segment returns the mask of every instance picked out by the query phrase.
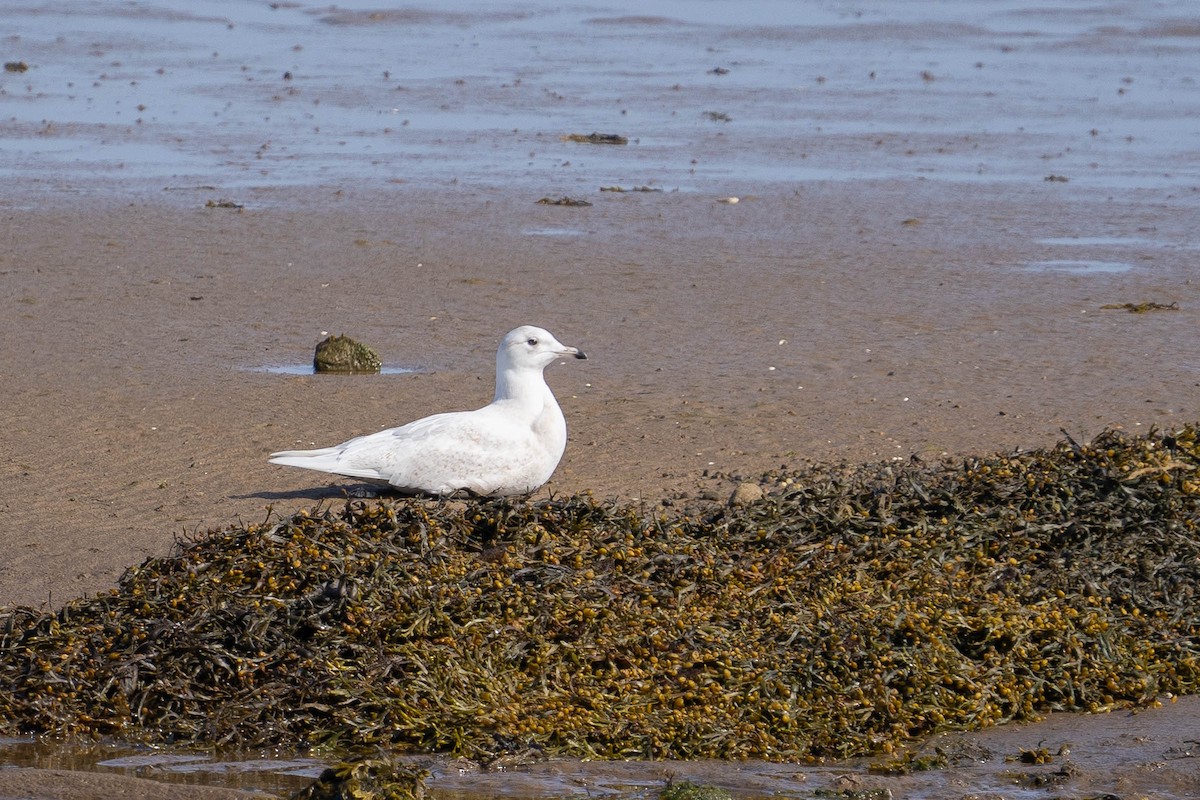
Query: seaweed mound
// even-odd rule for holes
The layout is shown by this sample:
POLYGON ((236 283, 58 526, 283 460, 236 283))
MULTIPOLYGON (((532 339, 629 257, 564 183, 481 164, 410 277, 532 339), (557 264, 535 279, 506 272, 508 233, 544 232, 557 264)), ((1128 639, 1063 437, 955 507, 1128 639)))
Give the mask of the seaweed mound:
POLYGON ((523 749, 590 757, 806 759, 886 752, 913 736, 1035 718, 1051 710, 1098 710, 1197 691, 1200 674, 1200 446, 1196 427, 1134 438, 1108 431, 1086 446, 1069 440, 1052 449, 933 464, 817 465, 793 475, 768 475, 769 494, 742 507, 715 507, 690 516, 575 497, 539 502, 354 501, 259 524, 229 527, 181 544, 179 554, 130 568, 112 593, 72 602, 55 614, 14 607, 0 612, 0 734, 117 735, 127 739, 245 746, 384 747, 486 758, 523 749))

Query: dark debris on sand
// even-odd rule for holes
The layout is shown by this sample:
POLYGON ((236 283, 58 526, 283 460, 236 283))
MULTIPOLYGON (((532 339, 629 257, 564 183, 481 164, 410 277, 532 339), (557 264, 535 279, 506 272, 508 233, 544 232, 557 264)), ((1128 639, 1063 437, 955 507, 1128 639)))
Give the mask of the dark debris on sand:
POLYGON ((78 735, 206 745, 368 748, 450 753, 483 759, 522 749, 580 757, 807 759, 884 752, 936 730, 977 728, 1067 710, 1151 704, 1164 695, 1196 692, 1200 669, 1200 446, 1195 427, 1135 437, 1108 431, 1085 446, 1069 440, 1052 449, 926 464, 815 465, 797 474, 764 476, 771 490, 743 508, 714 506, 690 516, 575 497, 545 501, 358 501, 208 533, 127 571, 116 590, 51 613, 16 607, 0 610, 0 734, 78 735))

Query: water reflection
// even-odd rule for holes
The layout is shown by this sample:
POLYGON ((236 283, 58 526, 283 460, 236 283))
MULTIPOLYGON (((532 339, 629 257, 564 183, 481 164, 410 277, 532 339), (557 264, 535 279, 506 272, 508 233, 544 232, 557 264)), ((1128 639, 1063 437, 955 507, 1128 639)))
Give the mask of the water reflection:
POLYGON ((0 761, 4 766, 107 773, 177 784, 218 786, 258 791, 285 796, 304 787, 319 775, 326 764, 318 759, 284 754, 226 754, 218 755, 138 746, 113 742, 91 744, 48 742, 31 739, 0 738, 0 761))
MULTIPOLYGON (((243 368, 249 371, 288 375, 317 375, 312 363, 297 364, 293 363, 283 363, 281 364, 269 364, 243 368)), ((421 371, 415 368, 384 365, 378 373, 352 373, 357 376, 373 374, 392 375, 412 374, 421 371)), ((345 375, 351 373, 322 373, 334 375, 345 375)))
POLYGON ((1076 260, 1053 259, 1028 262, 1025 266, 1026 270, 1044 272, 1059 272, 1079 274, 1109 274, 1126 272, 1133 269, 1133 265, 1126 262, 1120 262, 1082 259, 1076 260))
POLYGON ((1047 238, 1039 240, 1039 244, 1061 246, 1098 247, 1116 247, 1157 248, 1191 250, 1200 249, 1200 243, 1190 242, 1171 242, 1142 237, 1120 236, 1079 236, 1075 237, 1061 237, 1047 238))

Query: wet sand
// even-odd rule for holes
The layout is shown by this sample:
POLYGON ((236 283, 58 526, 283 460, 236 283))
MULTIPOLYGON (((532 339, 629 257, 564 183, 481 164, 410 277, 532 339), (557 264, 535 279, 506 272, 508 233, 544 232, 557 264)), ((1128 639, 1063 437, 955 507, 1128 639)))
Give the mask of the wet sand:
POLYGON ((524 194, 407 192, 349 200, 314 192, 290 207, 233 210, 92 202, 2 213, 5 407, 1 514, 10 552, 0 570, 0 602, 39 606, 110 588, 126 566, 169 551, 177 535, 332 501, 355 483, 265 464, 272 450, 329 444, 438 411, 483 405, 493 393, 493 351, 501 333, 522 322, 539 323, 592 357, 547 370, 571 428, 567 452, 547 491, 655 503, 684 494, 725 498, 732 480, 807 459, 879 460, 1048 446, 1063 428, 1083 440, 1112 425, 1139 432, 1196 418, 1199 286, 1192 282, 1190 250, 1042 244, 1055 236, 1128 237, 1181 224, 1168 210, 1104 199, 1063 204, 1050 186, 994 196, 920 183, 908 186, 827 184, 775 195, 749 195, 734 207, 691 195, 596 196, 590 209, 543 207, 524 194), (346 377, 285 374, 266 368, 306 364, 324 331, 349 334, 375 345, 388 367, 413 368, 415 373, 346 377), (1029 266, 1063 252, 1131 266, 1125 271, 1065 271, 1029 266), (1179 304, 1179 310, 1135 315, 1101 305, 1149 300, 1179 304))

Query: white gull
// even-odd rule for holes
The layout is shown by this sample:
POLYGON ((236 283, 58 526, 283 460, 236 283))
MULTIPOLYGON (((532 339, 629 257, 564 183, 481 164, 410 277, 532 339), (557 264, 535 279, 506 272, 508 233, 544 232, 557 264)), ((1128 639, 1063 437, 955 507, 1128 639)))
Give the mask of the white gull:
POLYGON ((562 344, 543 328, 526 325, 510 331, 502 340, 496 354, 496 390, 491 404, 477 410, 435 414, 398 427, 359 437, 335 446, 312 450, 283 451, 271 454, 270 463, 309 469, 385 484, 404 494, 450 495, 462 491, 481 495, 504 496, 531 492, 549 480, 565 449, 567 434, 565 418, 543 375, 544 368, 563 355, 586 360, 586 353, 562 344))

